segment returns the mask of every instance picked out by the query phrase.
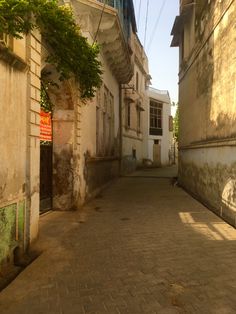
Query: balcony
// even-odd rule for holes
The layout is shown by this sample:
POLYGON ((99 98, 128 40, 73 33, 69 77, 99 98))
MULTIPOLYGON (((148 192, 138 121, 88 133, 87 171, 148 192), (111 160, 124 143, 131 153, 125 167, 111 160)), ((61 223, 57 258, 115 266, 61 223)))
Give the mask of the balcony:
POLYGON ((149 87, 148 92, 149 99, 150 98, 156 100, 162 103, 170 104, 171 102, 168 90, 160 90, 155 88, 149 87))
MULTIPOLYGON (((130 0, 107 0, 105 5, 112 7, 117 10, 124 35, 124 36, 128 42, 129 39, 131 34, 130 35, 131 29, 131 24, 134 32, 137 32, 137 29, 134 14, 133 2, 130 0)), ((104 3, 105 0, 96 0, 99 2, 104 3)))
POLYGON ((105 57, 107 62, 118 82, 124 84, 129 82, 133 75, 133 63, 131 43, 131 22, 122 17, 124 14, 121 7, 116 8, 118 1, 112 0, 109 1, 109 5, 104 6, 103 1, 93 0, 70 0, 74 10, 77 22, 81 27, 82 32, 88 34, 88 38, 91 34, 93 38, 97 32, 97 37, 96 39, 98 43, 102 48, 102 52, 105 57))

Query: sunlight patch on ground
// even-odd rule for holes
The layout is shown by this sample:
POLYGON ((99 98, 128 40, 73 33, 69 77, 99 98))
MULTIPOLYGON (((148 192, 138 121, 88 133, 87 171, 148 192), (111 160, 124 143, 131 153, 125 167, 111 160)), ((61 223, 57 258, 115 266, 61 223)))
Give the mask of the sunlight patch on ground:
POLYGON ((223 240, 229 240, 231 241, 236 240, 236 230, 232 227, 226 223, 222 222, 203 222, 195 221, 192 214, 196 214, 195 213, 185 212, 180 212, 179 215, 182 222, 186 225, 190 227, 195 231, 205 236, 207 239, 212 240, 222 241, 223 240))

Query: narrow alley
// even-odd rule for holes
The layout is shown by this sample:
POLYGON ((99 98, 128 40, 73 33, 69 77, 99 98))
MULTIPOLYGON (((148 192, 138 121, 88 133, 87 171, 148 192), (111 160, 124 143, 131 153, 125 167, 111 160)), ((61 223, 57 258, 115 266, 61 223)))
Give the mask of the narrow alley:
POLYGON ((236 313, 236 252, 235 248, 236 230, 219 218, 190 196, 172 181, 173 168, 169 167, 165 169, 139 171, 130 176, 123 177, 114 182, 95 199, 86 205, 83 210, 71 212, 52 212, 41 217, 40 224, 40 236, 38 244, 43 253, 29 266, 4 290, 0 294, 0 314, 52 314, 123 313, 156 313, 160 314, 183 313, 208 313, 221 314, 236 313))

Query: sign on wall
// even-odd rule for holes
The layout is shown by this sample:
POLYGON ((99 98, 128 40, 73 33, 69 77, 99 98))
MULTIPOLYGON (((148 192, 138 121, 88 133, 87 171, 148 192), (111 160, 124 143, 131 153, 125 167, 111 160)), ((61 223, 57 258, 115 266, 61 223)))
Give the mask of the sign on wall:
POLYGON ((41 109, 40 116, 40 140, 43 141, 52 141, 52 126, 51 113, 49 112, 45 112, 42 110, 41 109))

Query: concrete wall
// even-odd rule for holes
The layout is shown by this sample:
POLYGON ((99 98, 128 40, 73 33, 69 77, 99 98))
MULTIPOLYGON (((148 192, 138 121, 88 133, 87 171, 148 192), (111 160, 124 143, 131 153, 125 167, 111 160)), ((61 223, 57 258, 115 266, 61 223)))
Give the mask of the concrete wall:
POLYGON ((38 230, 39 200, 39 117, 40 83, 39 79, 40 71, 40 51, 41 47, 39 43, 40 35, 36 32, 21 40, 11 39, 9 45, 11 49, 7 49, 2 44, 0 48, 0 98, 1 106, 0 123, 1 127, 0 132, 0 148, 1 152, 0 159, 0 268, 3 269, 13 263, 13 255, 15 248, 19 247, 22 254, 25 251, 29 244, 36 239, 38 230))
POLYGON ((185 64, 180 64, 180 81, 179 94, 180 112, 179 175, 181 184, 195 195, 220 215, 235 225, 236 214, 235 199, 236 188, 235 179, 235 166, 236 104, 235 92, 236 88, 236 34, 234 29, 236 16, 236 2, 228 1, 221 2, 212 1, 210 5, 203 7, 200 12, 198 5, 195 14, 196 18, 195 25, 195 44, 192 55, 188 56, 185 64))

